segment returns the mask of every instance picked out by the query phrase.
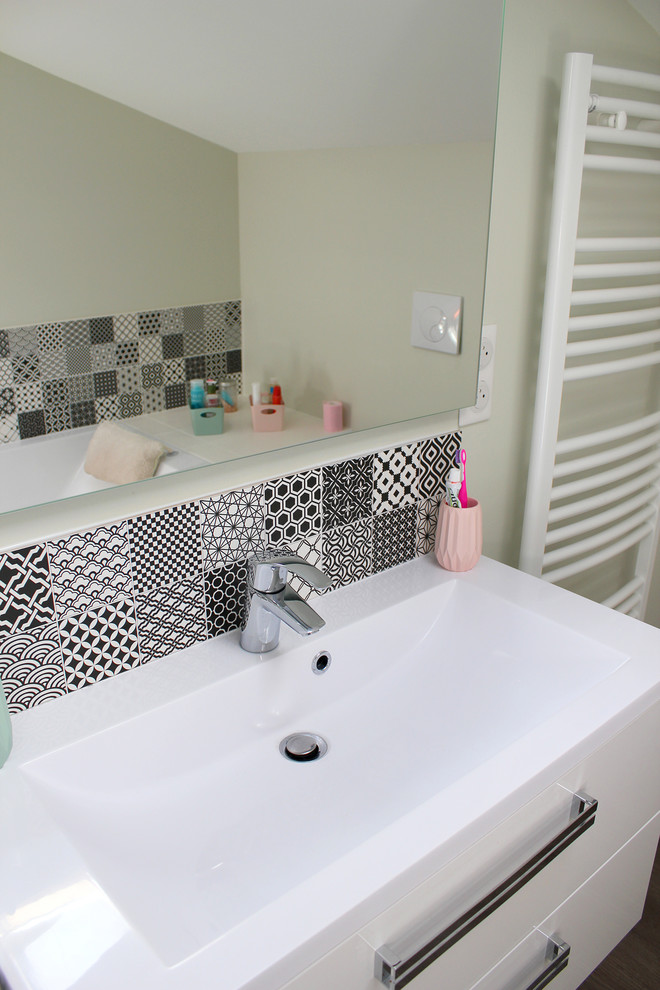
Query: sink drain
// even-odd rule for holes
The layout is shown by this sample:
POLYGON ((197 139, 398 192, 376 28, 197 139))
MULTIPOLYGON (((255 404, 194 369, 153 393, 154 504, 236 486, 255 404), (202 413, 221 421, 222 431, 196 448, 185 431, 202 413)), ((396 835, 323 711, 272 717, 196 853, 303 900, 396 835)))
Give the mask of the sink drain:
POLYGON ((317 734, 306 732, 298 732, 290 735, 281 741, 279 748, 282 755, 296 762, 309 762, 321 758, 327 751, 328 746, 325 740, 317 734))

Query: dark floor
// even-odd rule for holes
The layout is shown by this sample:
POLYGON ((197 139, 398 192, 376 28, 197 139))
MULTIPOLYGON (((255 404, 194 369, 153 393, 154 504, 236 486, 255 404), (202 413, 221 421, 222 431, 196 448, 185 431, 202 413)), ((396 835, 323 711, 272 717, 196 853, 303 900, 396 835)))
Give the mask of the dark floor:
POLYGON ((659 847, 650 883, 649 890, 642 919, 608 956, 594 972, 580 986, 579 990, 659 990, 660 986, 660 847, 659 847))

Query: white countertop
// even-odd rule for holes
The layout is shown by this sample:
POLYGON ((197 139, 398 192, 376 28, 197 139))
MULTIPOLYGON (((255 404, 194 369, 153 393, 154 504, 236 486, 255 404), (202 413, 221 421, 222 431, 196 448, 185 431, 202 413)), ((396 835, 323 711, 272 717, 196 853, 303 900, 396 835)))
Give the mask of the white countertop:
MULTIPOLYGON (((619 653, 625 662, 511 743, 323 869, 301 882, 177 965, 167 965, 108 897, 73 844, 55 822, 24 770, 30 762, 157 709, 166 717, 169 705, 182 696, 211 691, 248 671, 268 685, 273 659, 253 657, 241 651, 234 632, 14 716, 14 749, 0 775, 0 966, 13 990, 112 990, 123 984, 147 990, 239 990, 273 990, 372 919, 575 765, 660 698, 660 631, 484 558, 467 574, 455 575, 439 569, 432 557, 424 557, 324 597, 314 603, 327 622, 327 636, 340 634, 409 600, 454 586, 495 594, 502 602, 599 643, 608 654, 619 653)), ((279 654, 297 650, 301 640, 284 629, 279 654)), ((457 657, 456 663, 469 664, 470 657, 457 657)), ((562 692, 561 682, 547 689, 562 692)))

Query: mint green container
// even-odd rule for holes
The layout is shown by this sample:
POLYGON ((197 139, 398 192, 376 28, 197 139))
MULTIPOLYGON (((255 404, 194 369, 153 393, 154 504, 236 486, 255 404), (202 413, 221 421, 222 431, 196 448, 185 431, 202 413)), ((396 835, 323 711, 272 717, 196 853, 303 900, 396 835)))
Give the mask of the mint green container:
POLYGON ((5 763, 9 755, 12 745, 12 732, 11 723, 4 692, 0 681, 0 768, 5 763))
POLYGON ((192 421, 193 430, 196 435, 205 435, 220 434, 223 432, 224 412, 222 406, 209 408, 190 409, 192 421))

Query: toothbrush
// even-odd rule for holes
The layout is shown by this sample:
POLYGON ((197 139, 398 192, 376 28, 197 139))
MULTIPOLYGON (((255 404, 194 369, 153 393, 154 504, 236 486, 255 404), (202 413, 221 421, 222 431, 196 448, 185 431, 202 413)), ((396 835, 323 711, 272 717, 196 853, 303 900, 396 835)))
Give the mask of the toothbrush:
POLYGON ((461 449, 460 454, 460 459, 463 467, 462 474, 462 482, 459 494, 459 500, 462 508, 466 508, 468 503, 466 479, 466 465, 467 455, 465 449, 461 449))

